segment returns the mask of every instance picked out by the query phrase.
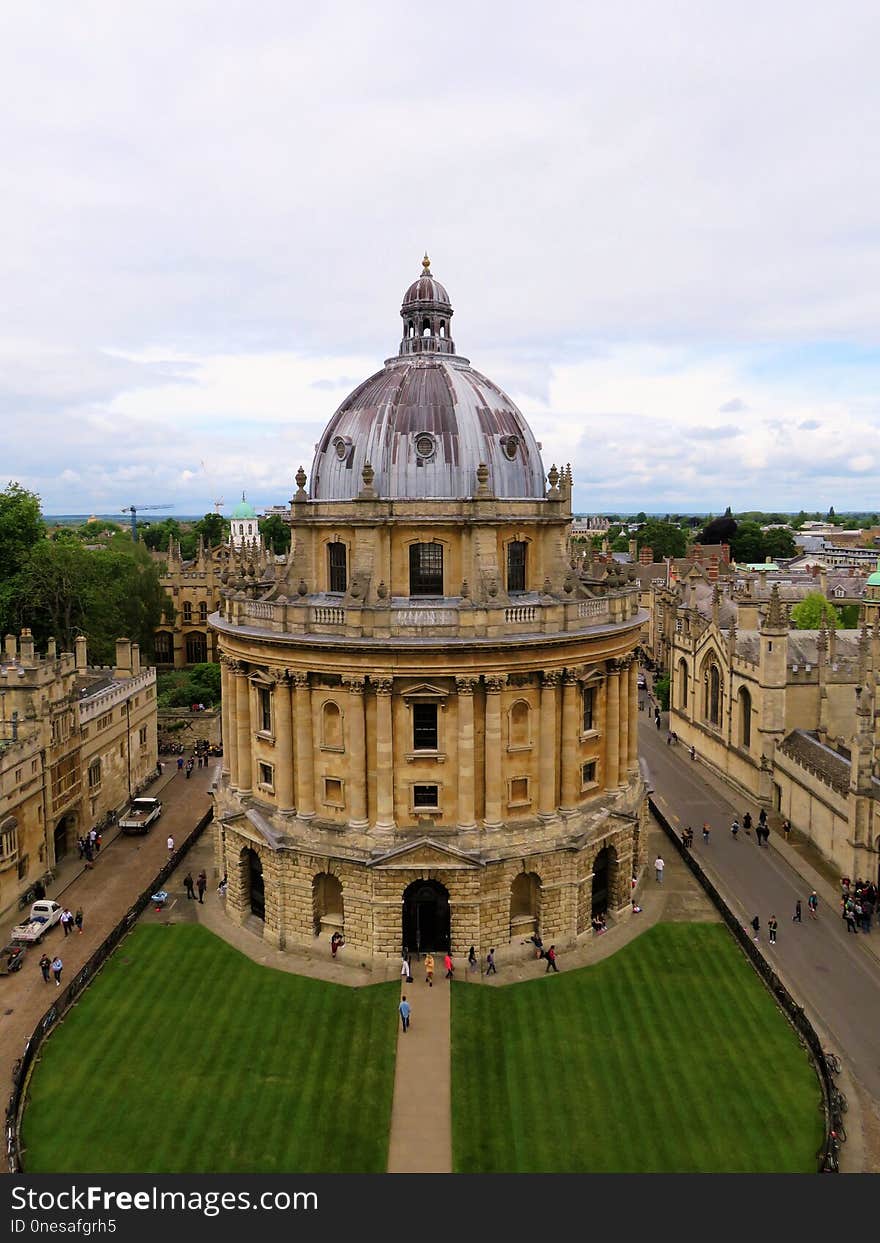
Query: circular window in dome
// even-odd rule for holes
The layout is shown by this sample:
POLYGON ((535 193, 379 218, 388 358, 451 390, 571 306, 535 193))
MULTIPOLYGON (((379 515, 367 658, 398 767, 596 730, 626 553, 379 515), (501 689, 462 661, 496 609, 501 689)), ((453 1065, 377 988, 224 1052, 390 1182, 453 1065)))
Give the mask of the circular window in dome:
POLYGON ((350 443, 350 438, 338 436, 333 441, 333 445, 336 455, 340 460, 344 460, 347 455, 350 443))
POLYGON ((501 439, 501 446, 506 457, 511 460, 515 459, 518 449, 520 441, 518 436, 514 435, 509 435, 501 439))
POLYGON ((426 459, 432 458, 436 452, 436 442, 434 437, 430 433, 424 432, 417 435, 415 444, 417 453, 421 458, 426 459))

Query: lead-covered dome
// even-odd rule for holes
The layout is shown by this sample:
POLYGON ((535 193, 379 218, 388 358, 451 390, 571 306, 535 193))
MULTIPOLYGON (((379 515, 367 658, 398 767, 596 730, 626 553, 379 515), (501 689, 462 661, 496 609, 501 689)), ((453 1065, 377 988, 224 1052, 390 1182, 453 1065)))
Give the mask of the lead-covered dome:
POLYGON ((544 474, 538 446, 526 420, 511 399, 495 384, 472 368, 468 359, 456 355, 449 328, 453 312, 447 291, 432 275, 426 255, 421 276, 407 289, 401 309, 404 331, 398 355, 351 393, 335 412, 318 443, 311 473, 311 499, 321 501, 354 499, 364 487, 362 472, 368 462, 374 470, 373 488, 378 497, 396 499, 421 498, 456 499, 475 495, 478 469, 484 463, 488 470, 487 488, 499 498, 541 499, 545 496, 544 474))

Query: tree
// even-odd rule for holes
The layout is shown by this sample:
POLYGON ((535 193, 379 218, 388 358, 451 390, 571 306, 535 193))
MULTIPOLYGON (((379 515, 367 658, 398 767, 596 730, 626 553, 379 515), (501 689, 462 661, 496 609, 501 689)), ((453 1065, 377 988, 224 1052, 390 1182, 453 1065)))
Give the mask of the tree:
POLYGON ((195 524, 194 529, 197 537, 201 535, 206 545, 211 548, 218 546, 224 542, 228 535, 229 527, 229 521, 218 513, 212 512, 206 514, 195 524))
POLYGON ((166 551, 170 537, 176 541, 180 538, 182 531, 180 523, 174 518, 167 518, 161 522, 139 525, 139 540, 149 549, 155 551, 166 551))
POLYGON ((796 605, 791 609, 791 619, 797 629, 802 630, 817 630, 821 628, 823 620, 828 628, 836 629, 841 627, 841 619, 836 609, 821 592, 810 592, 796 605))
POLYGON ((763 562, 766 556, 764 534, 757 522, 744 522, 739 525, 735 535, 730 539, 731 556, 738 564, 763 562))
POLYGON ((835 514, 835 510, 833 505, 831 505, 828 511, 828 515, 827 515, 829 519, 833 519, 836 515, 835 514))
POLYGON ((770 556, 773 560, 790 558, 796 555, 797 549, 791 531, 781 528, 767 531, 763 533, 764 541, 764 556, 770 556))
POLYGON ((259 529, 267 547, 277 555, 282 555, 288 552, 291 544, 291 527, 279 514, 273 514, 259 521, 259 529))
POLYGON ((738 530, 738 525, 736 521, 730 514, 730 506, 724 516, 714 519, 705 525, 698 539, 699 543, 706 545, 725 543, 731 544, 738 530))
POLYGON ((674 524, 650 518, 639 530, 636 537, 639 549, 645 546, 651 547, 655 560, 660 560, 666 557, 684 557, 686 550, 687 540, 684 532, 674 524))
POLYGON ((669 674, 665 674, 655 679, 653 685, 653 690, 662 710, 666 712, 669 708, 671 679, 669 674))

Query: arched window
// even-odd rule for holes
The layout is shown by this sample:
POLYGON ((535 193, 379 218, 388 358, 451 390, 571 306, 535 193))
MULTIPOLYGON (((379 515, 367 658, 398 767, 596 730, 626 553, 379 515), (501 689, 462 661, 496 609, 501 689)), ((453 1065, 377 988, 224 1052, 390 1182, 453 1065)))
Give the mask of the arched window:
POLYGON ((410 545, 410 596, 423 595, 440 596, 444 595, 443 582, 443 545, 436 543, 422 543, 410 545))
POLYGON ((322 715, 322 745, 327 748, 342 749, 343 745, 342 715, 338 706, 334 701, 328 701, 323 704, 322 715))
POLYGON ((721 682, 720 671, 716 663, 711 663, 706 676, 706 718, 713 725, 721 725, 721 682))
POLYGON ((156 662, 161 664, 173 662, 173 638, 170 633, 161 631, 156 633, 154 640, 155 658, 156 662))
POLYGON ((415 334, 414 322, 410 319, 407 326, 407 335, 410 339, 414 338, 415 334))
POLYGON ((422 332, 422 338, 431 336, 431 327, 429 319, 425 318, 423 321, 422 332))
POLYGON ((330 873, 322 872, 313 877, 313 903, 315 936, 324 933, 331 935, 333 932, 344 933, 344 906, 342 885, 338 878, 330 873))
POLYGON ((752 705, 751 694, 747 688, 741 687, 738 697, 739 709, 739 743, 742 748, 748 750, 751 742, 751 721, 752 705))
POLYGON ((526 552, 527 546, 525 541, 516 540, 510 542, 507 546, 507 587, 508 593, 526 592, 526 552))
POLYGON ((517 747, 527 747, 531 745, 530 730, 530 705, 524 700, 518 700, 511 707, 509 713, 509 745, 517 747))
POLYGON ((510 936, 512 941, 525 935, 527 937, 540 930, 540 909, 541 879, 536 873, 518 873, 511 884, 510 911, 510 936))
POLYGON ((446 331, 445 321, 441 320, 439 327, 439 336, 445 339, 446 331))
POLYGON ((678 701, 680 709, 686 713, 688 708, 688 701, 689 679, 687 662, 682 658, 679 662, 679 668, 678 691, 679 697, 678 701))
POLYGON ((207 659, 207 643, 206 636, 200 632, 191 632, 185 637, 186 659, 188 664, 206 663, 207 659))
POLYGON ((335 593, 344 593, 347 589, 347 550, 345 544, 338 542, 328 544, 328 573, 329 591, 335 593))

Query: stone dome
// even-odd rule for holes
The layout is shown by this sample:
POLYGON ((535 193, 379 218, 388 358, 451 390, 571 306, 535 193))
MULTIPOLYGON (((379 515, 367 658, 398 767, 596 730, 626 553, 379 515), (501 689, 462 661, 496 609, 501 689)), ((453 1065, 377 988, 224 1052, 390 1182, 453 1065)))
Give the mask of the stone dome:
POLYGON ((318 441, 311 471, 310 494, 313 501, 354 500, 364 487, 362 472, 368 462, 374 470, 373 489, 380 499, 464 499, 477 491, 477 468, 483 463, 488 469, 487 489, 498 498, 543 499, 546 492, 543 466, 536 441, 522 413, 503 390, 471 367, 469 360, 456 354, 449 330, 453 312, 446 289, 432 276, 426 255, 423 274, 407 289, 401 309, 404 331, 398 355, 385 361, 384 367, 357 387, 340 405, 318 441))
POLYGON ((254 508, 247 502, 243 492, 241 501, 236 505, 231 512, 230 518, 237 520, 255 519, 256 515, 254 508))

